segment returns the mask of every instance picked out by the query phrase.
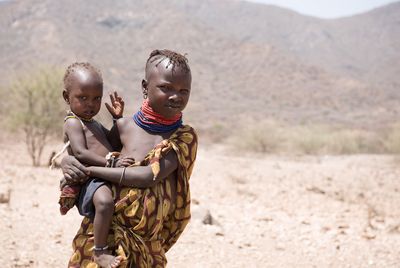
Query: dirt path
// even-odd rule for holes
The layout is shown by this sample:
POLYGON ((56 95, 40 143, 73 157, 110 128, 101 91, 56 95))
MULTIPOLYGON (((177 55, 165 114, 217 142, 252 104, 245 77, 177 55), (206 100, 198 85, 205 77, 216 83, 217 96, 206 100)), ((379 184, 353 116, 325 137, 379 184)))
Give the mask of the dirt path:
MULTIPOLYGON (((400 182, 400 164, 396 164, 390 156, 285 157, 279 156, 236 157, 224 155, 219 149, 200 150, 197 164, 191 181, 193 218, 183 236, 167 255, 171 267, 400 267, 400 182)), ((45 168, 31 168, 28 157, 15 154, 24 150, 21 145, 0 144, 1 154, 9 156, 0 171, 0 244, 0 262, 5 267, 65 267, 71 251, 71 241, 80 223, 80 217, 74 209, 66 216, 59 216, 57 203, 59 170, 52 171, 45 168)))

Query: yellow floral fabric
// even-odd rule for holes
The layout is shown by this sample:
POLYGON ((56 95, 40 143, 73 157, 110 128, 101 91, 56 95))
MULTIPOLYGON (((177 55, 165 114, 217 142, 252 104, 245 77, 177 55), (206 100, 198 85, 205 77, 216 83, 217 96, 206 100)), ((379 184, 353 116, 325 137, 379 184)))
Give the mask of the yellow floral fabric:
MULTIPOLYGON (((191 175, 196 157, 197 149, 197 135, 192 127, 185 125, 174 132, 169 139, 164 140, 149 152, 145 159, 136 165, 151 165, 155 178, 160 170, 159 160, 172 150, 176 152, 179 164, 176 173, 176 201, 172 204, 170 180, 164 179, 151 188, 143 189, 113 186, 112 189, 115 200, 115 209, 108 239, 108 244, 114 255, 123 256, 123 262, 119 267, 126 268, 137 267, 141 268, 154 267, 165 267, 167 262, 165 254, 177 240, 190 220, 190 198, 189 179, 191 175)), ((86 267, 100 267, 94 263, 92 258, 93 248, 93 223, 85 217, 73 241, 73 254, 70 259, 69 268, 86 267)))

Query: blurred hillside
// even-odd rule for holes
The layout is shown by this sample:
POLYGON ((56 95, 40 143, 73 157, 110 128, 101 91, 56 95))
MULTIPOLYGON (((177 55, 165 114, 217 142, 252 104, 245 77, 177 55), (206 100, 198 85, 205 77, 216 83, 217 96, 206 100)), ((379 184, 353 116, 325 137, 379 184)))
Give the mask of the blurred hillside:
POLYGON ((309 122, 335 124, 365 128, 379 128, 392 123, 399 118, 400 110, 400 52, 400 1, 361 15, 333 20, 325 20, 301 15, 288 10, 266 5, 230 0, 184 0, 165 1, 157 0, 143 0, 123 1, 99 0, 77 1, 25 0, 0 2, 0 65, 0 84, 2 99, 6 100, 7 86, 16 73, 28 71, 40 64, 48 64, 64 68, 74 61, 90 61, 102 70, 107 89, 120 89, 129 104, 127 115, 135 111, 141 99, 140 82, 142 78, 144 64, 150 51, 156 48, 169 48, 187 54, 193 73, 193 88, 191 100, 185 115, 185 121, 202 128, 245 124, 250 120, 262 120, 268 118, 298 124, 309 122))

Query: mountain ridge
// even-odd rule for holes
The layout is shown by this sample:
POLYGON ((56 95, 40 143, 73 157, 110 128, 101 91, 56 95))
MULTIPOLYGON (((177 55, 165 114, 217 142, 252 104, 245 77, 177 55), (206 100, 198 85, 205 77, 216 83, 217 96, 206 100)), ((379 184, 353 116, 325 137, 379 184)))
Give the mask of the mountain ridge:
POLYGON ((127 100, 127 113, 132 113, 141 101, 140 81, 143 75, 144 64, 150 51, 157 48, 170 48, 187 54, 193 73, 193 93, 185 117, 196 125, 211 127, 217 124, 236 125, 239 116, 256 120, 271 118, 295 124, 308 123, 324 123, 364 127, 378 127, 395 122, 400 111, 396 104, 400 97, 398 72, 400 68, 399 54, 395 48, 400 40, 396 10, 400 11, 400 2, 348 18, 325 20, 301 15, 293 11, 252 3, 223 0, 219 1, 172 1, 164 2, 159 0, 114 2, 107 0, 78 2, 60 1, 39 1, 26 0, 1 3, 0 8, 0 63, 7 68, 0 69, 1 83, 4 87, 13 73, 34 68, 39 63, 65 67, 75 61, 89 61, 102 70, 105 81, 106 89, 119 88, 127 100), (377 21, 381 21, 380 25, 372 25, 377 21))

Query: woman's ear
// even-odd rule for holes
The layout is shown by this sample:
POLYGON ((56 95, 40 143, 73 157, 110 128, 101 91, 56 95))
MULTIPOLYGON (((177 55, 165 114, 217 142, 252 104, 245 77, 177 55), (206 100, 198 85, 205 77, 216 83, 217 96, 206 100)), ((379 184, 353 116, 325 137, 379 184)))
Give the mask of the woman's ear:
POLYGON ((69 104, 69 92, 65 89, 64 89, 62 94, 64 99, 67 104, 69 104))
POLYGON ((144 78, 142 81, 142 90, 143 98, 146 99, 147 99, 148 94, 148 90, 147 88, 148 84, 146 80, 144 78))
POLYGON ((148 84, 146 80, 144 78, 142 81, 142 90, 146 90, 145 89, 147 90, 147 86, 148 84))

